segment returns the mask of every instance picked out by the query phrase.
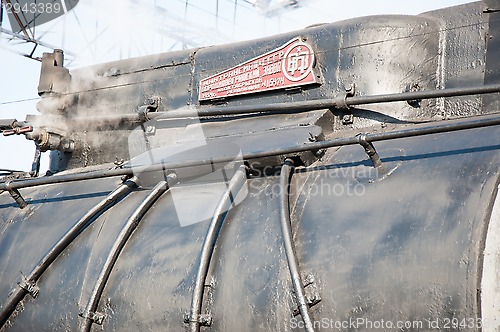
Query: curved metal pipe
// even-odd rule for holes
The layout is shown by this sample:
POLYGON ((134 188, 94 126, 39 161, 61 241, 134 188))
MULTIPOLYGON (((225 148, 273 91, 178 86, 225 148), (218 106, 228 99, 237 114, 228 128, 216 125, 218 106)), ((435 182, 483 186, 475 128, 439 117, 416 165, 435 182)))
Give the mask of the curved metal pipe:
MULTIPOLYGON (((79 330, 89 332, 93 322, 98 317, 96 310, 103 291, 118 257, 134 230, 136 229, 142 218, 156 201, 158 200, 160 196, 168 190, 168 184, 166 180, 162 180, 156 185, 129 218, 121 230, 115 241, 105 262, 102 268, 85 310, 81 316, 85 318, 79 330)), ((172 181, 175 182, 175 176, 167 176, 169 177, 168 181, 172 181)), ((100 316, 101 320, 105 316, 100 316)))
POLYGON ((198 332, 200 329, 200 315, 202 308, 202 302, 205 283, 210 263, 219 232, 228 210, 237 195, 243 186, 247 178, 246 173, 246 168, 243 164, 232 177, 226 190, 223 194, 215 210, 208 229, 202 248, 200 256, 200 263, 198 268, 188 322, 190 332, 198 332))
POLYGON ((0 328, 4 325, 14 311, 18 304, 30 291, 35 298, 38 293, 36 286, 38 280, 47 269, 78 235, 100 214, 112 206, 117 201, 130 192, 137 184, 138 179, 134 177, 125 182, 112 192, 103 200, 93 207, 69 230, 64 235, 50 250, 41 260, 32 271, 15 290, 10 296, 0 312, 0 328))
POLYGON ((297 258, 296 258, 291 227, 289 204, 289 190, 293 167, 293 161, 290 159, 286 159, 281 169, 280 180, 280 217, 284 246, 288 265, 299 311, 304 322, 304 327, 307 332, 314 332, 313 324, 309 315, 308 304, 305 295, 303 284, 300 275, 297 258))

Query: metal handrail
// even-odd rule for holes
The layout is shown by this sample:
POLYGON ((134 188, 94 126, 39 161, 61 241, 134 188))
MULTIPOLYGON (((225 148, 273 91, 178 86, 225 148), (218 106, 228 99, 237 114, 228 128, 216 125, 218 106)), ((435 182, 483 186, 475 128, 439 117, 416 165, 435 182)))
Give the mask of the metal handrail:
POLYGON ((207 275, 215 245, 220 233, 220 229, 225 218, 228 210, 247 179, 246 167, 242 164, 232 177, 215 210, 208 229, 200 254, 200 262, 198 266, 189 316, 186 321, 189 325, 190 332, 199 332, 201 323, 200 313, 201 313, 204 288, 207 275))

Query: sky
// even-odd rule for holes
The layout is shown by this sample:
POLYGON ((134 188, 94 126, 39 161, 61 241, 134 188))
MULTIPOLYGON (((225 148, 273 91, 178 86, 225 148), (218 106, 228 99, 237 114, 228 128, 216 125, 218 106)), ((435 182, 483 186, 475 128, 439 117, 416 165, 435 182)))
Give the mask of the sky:
MULTIPOLYGON (((190 0, 187 6, 185 0, 83 0, 69 13, 37 28, 36 33, 42 41, 61 48, 69 53, 67 66, 71 69, 92 64, 198 46, 206 46, 256 38, 296 30, 312 24, 334 22, 355 17, 382 14, 402 14, 413 15, 440 8, 472 2, 468 0, 353 0, 349 1, 329 0, 302 0, 300 7, 272 16, 267 16, 244 0, 239 0, 239 6, 235 7, 235 0, 190 0), (163 10, 153 7, 155 3, 162 6, 163 10)), ((4 34, 0 39, 0 119, 11 119, 24 120, 27 114, 37 114, 36 105, 38 98, 37 89, 41 63, 22 56, 15 52, 31 52, 31 47, 16 41, 9 41, 4 34)), ((21 136, 0 137, 0 169, 30 170, 35 150, 34 143, 21 136)), ((46 170, 48 163, 48 152, 42 158, 42 171, 46 170)), ((40 54, 44 47, 39 47, 34 54, 40 54)))

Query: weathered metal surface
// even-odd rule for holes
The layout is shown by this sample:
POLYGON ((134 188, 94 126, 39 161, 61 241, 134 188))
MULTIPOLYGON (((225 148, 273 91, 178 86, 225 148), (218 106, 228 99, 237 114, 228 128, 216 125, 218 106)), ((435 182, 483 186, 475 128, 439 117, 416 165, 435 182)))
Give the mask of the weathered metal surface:
POLYGON ((499 328, 496 300, 498 261, 498 187, 500 180, 500 128, 497 115, 475 118, 470 116, 498 112, 498 95, 453 97, 369 105, 284 114, 253 113, 196 117, 189 105, 199 105, 199 82, 271 51, 300 36, 315 50, 316 68, 322 80, 290 91, 280 89, 227 97, 221 105, 205 99, 203 105, 244 107, 344 97, 354 82, 356 98, 407 91, 473 87, 497 83, 497 43, 494 37, 497 30, 496 11, 483 11, 485 3, 475 3, 413 17, 391 16, 365 18, 311 28, 262 40, 122 61, 71 72, 70 97, 45 96, 39 106, 44 114, 36 125, 75 141, 74 153, 60 153, 62 161, 55 169, 66 171, 51 177, 11 182, 28 204, 20 210, 7 190, 0 193, 0 313, 15 288, 37 296, 26 296, 1 330, 6 331, 182 331, 187 329, 206 331, 302 331, 307 311, 314 331, 379 329, 388 331, 481 330, 482 319, 490 319, 487 332, 499 328), (132 176, 131 164, 151 166, 152 173, 137 172, 140 187, 94 218, 34 283, 25 278, 59 239, 121 183, 120 175, 132 176), (77 119, 99 115, 148 117, 134 112, 143 105, 165 115, 138 128, 119 121, 101 131, 79 128, 77 119), (248 179, 238 195, 231 197, 232 207, 221 215, 214 215, 231 174, 244 163, 249 169, 248 179), (198 282, 196 304, 193 299, 203 245, 211 220, 225 220, 217 232, 216 246, 206 245, 210 258, 203 285, 198 282), (153 203, 138 224, 134 218, 154 185, 175 171, 180 181, 153 203), (279 168, 288 156, 295 164, 289 187, 280 179, 279 168), (290 212, 291 230, 285 251, 280 220, 290 212), (133 223, 118 256, 112 248, 121 231, 133 223), (185 119, 168 119, 169 110, 189 113, 185 119), (131 163, 118 161, 114 170, 109 170, 112 161, 138 155, 131 163), (239 158, 226 158, 237 145, 239 158), (442 121, 457 114, 465 118, 457 121, 442 121), (193 161, 202 161, 208 167, 196 168, 193 161), (289 191, 289 208, 282 195, 289 191), (82 174, 93 164, 94 173, 82 174), (215 172, 222 172, 226 179, 216 178, 215 172), (303 284, 303 295, 294 293, 303 284), (113 256, 112 269, 105 263, 113 256), (99 303, 88 311, 89 303, 99 303))
MULTIPOLYGON (((488 37, 487 41, 488 45, 488 53, 486 61, 486 66, 484 82, 487 84, 500 82, 500 12, 494 12, 489 14, 485 14, 489 21, 488 37)), ((500 93, 482 97, 485 110, 492 112, 496 112, 500 107, 500 93)))
MULTIPOLYGON (((431 18, 439 23, 439 46, 438 69, 436 73, 437 86, 441 88, 448 88, 481 85, 484 81, 484 72, 486 64, 485 57, 485 41, 488 24, 484 24, 485 20, 483 16, 484 2, 477 2, 441 10, 425 13, 419 16, 431 18), (458 28, 466 25, 465 29, 458 28)), ((436 110, 440 111, 442 116, 446 117, 461 116, 481 113, 481 98, 472 95, 467 97, 458 97, 437 100, 436 110)))

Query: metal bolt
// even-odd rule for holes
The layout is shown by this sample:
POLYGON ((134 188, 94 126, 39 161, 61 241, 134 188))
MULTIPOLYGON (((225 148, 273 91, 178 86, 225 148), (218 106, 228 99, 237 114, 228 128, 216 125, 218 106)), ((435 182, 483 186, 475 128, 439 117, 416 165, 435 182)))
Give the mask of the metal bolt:
POLYGON ((348 97, 353 97, 355 95, 356 91, 356 87, 355 83, 351 83, 349 86, 345 87, 345 90, 348 97))
POLYGON ((203 326, 211 326, 212 322, 212 318, 210 314, 209 316, 208 314, 206 315, 200 315, 198 319, 198 322, 203 326))
POLYGON ((345 125, 353 124, 354 120, 354 115, 352 114, 344 114, 342 118, 342 124, 345 125))

